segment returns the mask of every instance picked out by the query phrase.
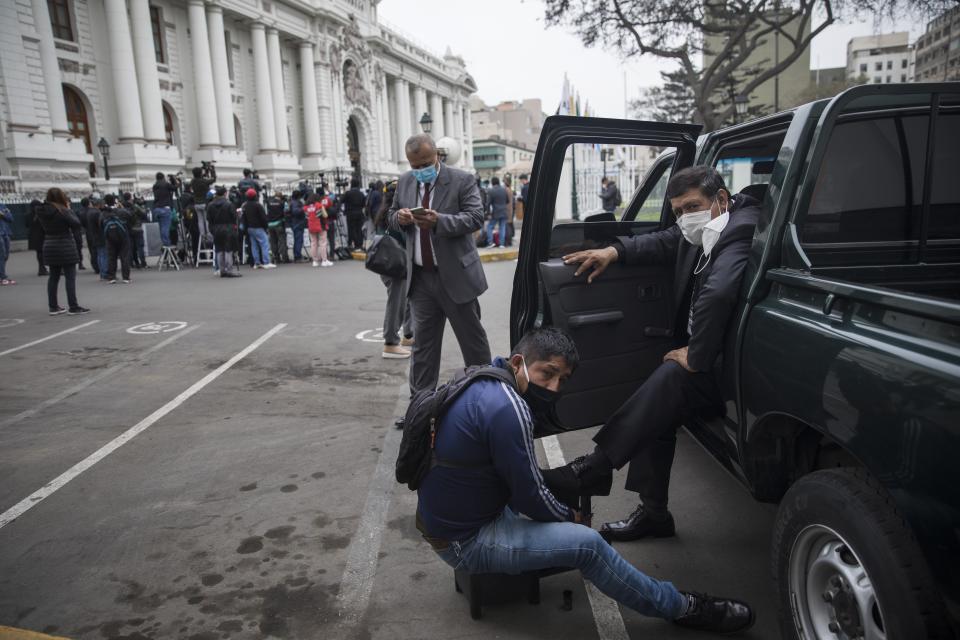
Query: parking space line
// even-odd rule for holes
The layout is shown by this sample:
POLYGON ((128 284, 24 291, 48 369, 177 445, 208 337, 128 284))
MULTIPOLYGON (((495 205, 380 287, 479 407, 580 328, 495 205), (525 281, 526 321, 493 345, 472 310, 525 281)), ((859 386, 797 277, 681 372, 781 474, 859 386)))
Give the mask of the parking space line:
MULTIPOLYGON (((593 613, 600 640, 629 640, 629 636, 626 631, 624 622, 617 602, 600 592, 591 582, 583 580, 593 613)), ((540 439, 543 446, 549 468, 559 467, 566 464, 564 455, 559 442, 556 436, 548 436, 540 439)))
POLYGON ((0 357, 29 347, 30 347, 69 333, 96 323, 100 322, 100 320, 93 320, 82 324, 78 325, 43 338, 0 352, 0 357))
POLYGON ((0 530, 51 495, 88 469, 147 429, 219 377, 233 366, 288 325, 281 322, 210 373, 129 429, 71 468, 0 515, 0 530))
MULTIPOLYGON (((379 457, 371 480, 358 528, 347 551, 347 562, 341 579, 338 599, 340 621, 333 636, 350 635, 368 607, 378 565, 382 536, 396 483, 394 475, 395 463, 402 432, 389 424, 379 457)), ((400 392, 393 415, 402 415, 409 401, 409 389, 405 383, 400 392)))
POLYGON ((46 400, 33 407, 11 417, 0 420, 0 427, 8 426, 30 417, 72 396, 123 369, 142 360, 151 354, 167 346, 177 339, 190 333, 201 325, 196 324, 164 340, 148 349, 130 361, 116 364, 46 400))

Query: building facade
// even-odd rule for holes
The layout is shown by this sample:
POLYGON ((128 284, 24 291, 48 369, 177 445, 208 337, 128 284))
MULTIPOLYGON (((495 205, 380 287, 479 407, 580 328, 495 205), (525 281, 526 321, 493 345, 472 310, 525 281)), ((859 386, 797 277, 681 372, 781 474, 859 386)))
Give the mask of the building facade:
POLYGON ((893 33, 851 38, 847 46, 847 79, 854 81, 863 78, 867 83, 876 84, 904 83, 913 81, 914 71, 914 49, 909 43, 909 32, 893 33))
POLYGON ((8 0, 0 3, 0 190, 33 193, 57 184, 77 194, 95 188, 141 190, 149 187, 157 171, 173 173, 215 160, 221 181, 233 180, 248 166, 276 185, 305 175, 339 170, 369 179, 396 175, 407 168, 403 147, 406 137, 421 130, 418 123, 424 111, 432 114, 434 138, 454 138, 460 157, 447 159, 469 169, 473 159, 469 97, 477 89, 462 60, 448 51, 442 59, 377 21, 377 0, 8 0), (108 141, 110 183, 106 183, 98 140, 108 141))
POLYGON ((482 179, 488 179, 494 176, 501 177, 505 175, 518 176, 531 171, 535 152, 531 149, 496 138, 478 139, 473 142, 473 165, 482 179))
POLYGON ((915 73, 915 81, 924 82, 955 81, 960 80, 960 5, 947 11, 928 23, 926 31, 918 40, 915 46, 916 54, 915 73))
POLYGON ((536 149, 546 116, 543 112, 541 99, 526 99, 522 101, 506 101, 494 106, 488 106, 475 95, 471 101, 471 116, 474 135, 478 140, 483 139, 498 138, 530 150, 536 149))

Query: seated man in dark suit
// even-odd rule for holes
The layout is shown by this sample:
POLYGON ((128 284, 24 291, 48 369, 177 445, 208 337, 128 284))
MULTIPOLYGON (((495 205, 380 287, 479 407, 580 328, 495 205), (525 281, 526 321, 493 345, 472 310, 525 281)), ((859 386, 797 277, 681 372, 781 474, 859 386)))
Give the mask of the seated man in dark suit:
POLYGON ((718 172, 710 166, 695 166, 677 172, 668 183, 667 194, 678 223, 663 231, 632 237, 621 237, 612 247, 577 252, 564 257, 566 264, 580 264, 576 276, 589 271, 588 282, 592 282, 613 262, 632 264, 675 264, 676 291, 685 292, 675 303, 675 335, 680 346, 666 354, 662 363, 594 437, 595 451, 545 475, 549 485, 573 490, 631 462, 625 489, 640 493, 640 506, 624 520, 604 524, 600 531, 607 539, 623 541, 648 537, 669 537, 675 535, 674 519, 667 509, 668 489, 676 442, 676 430, 684 418, 696 413, 721 412, 723 406, 718 373, 726 331, 735 307, 759 212, 759 202, 746 195, 731 196, 718 172))

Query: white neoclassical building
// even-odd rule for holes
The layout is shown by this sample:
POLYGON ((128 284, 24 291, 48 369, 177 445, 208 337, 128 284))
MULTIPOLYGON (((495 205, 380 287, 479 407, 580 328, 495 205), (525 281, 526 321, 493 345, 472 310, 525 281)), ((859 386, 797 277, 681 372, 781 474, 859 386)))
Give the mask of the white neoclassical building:
POLYGON ((256 169, 263 179, 282 184, 319 171, 357 171, 365 180, 394 175, 406 169, 402 142, 419 128, 420 117, 431 114, 434 138, 453 138, 459 166, 472 168, 472 138, 468 97, 477 90, 461 59, 449 52, 441 59, 377 20, 377 0, 0 0, 0 192, 34 193, 56 184, 78 194, 94 186, 138 190, 149 188, 157 171, 172 173, 215 159, 220 180, 234 180, 246 166, 256 169), (104 184, 103 160, 97 142, 108 141, 110 184, 104 184))

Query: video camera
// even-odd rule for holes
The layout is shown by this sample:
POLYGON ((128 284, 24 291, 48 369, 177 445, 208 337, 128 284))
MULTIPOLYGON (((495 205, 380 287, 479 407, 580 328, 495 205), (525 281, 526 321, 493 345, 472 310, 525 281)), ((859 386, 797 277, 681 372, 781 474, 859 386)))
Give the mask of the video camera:
POLYGON ((201 160, 201 167, 202 177, 209 179, 216 179, 215 166, 215 160, 207 161, 201 160))

